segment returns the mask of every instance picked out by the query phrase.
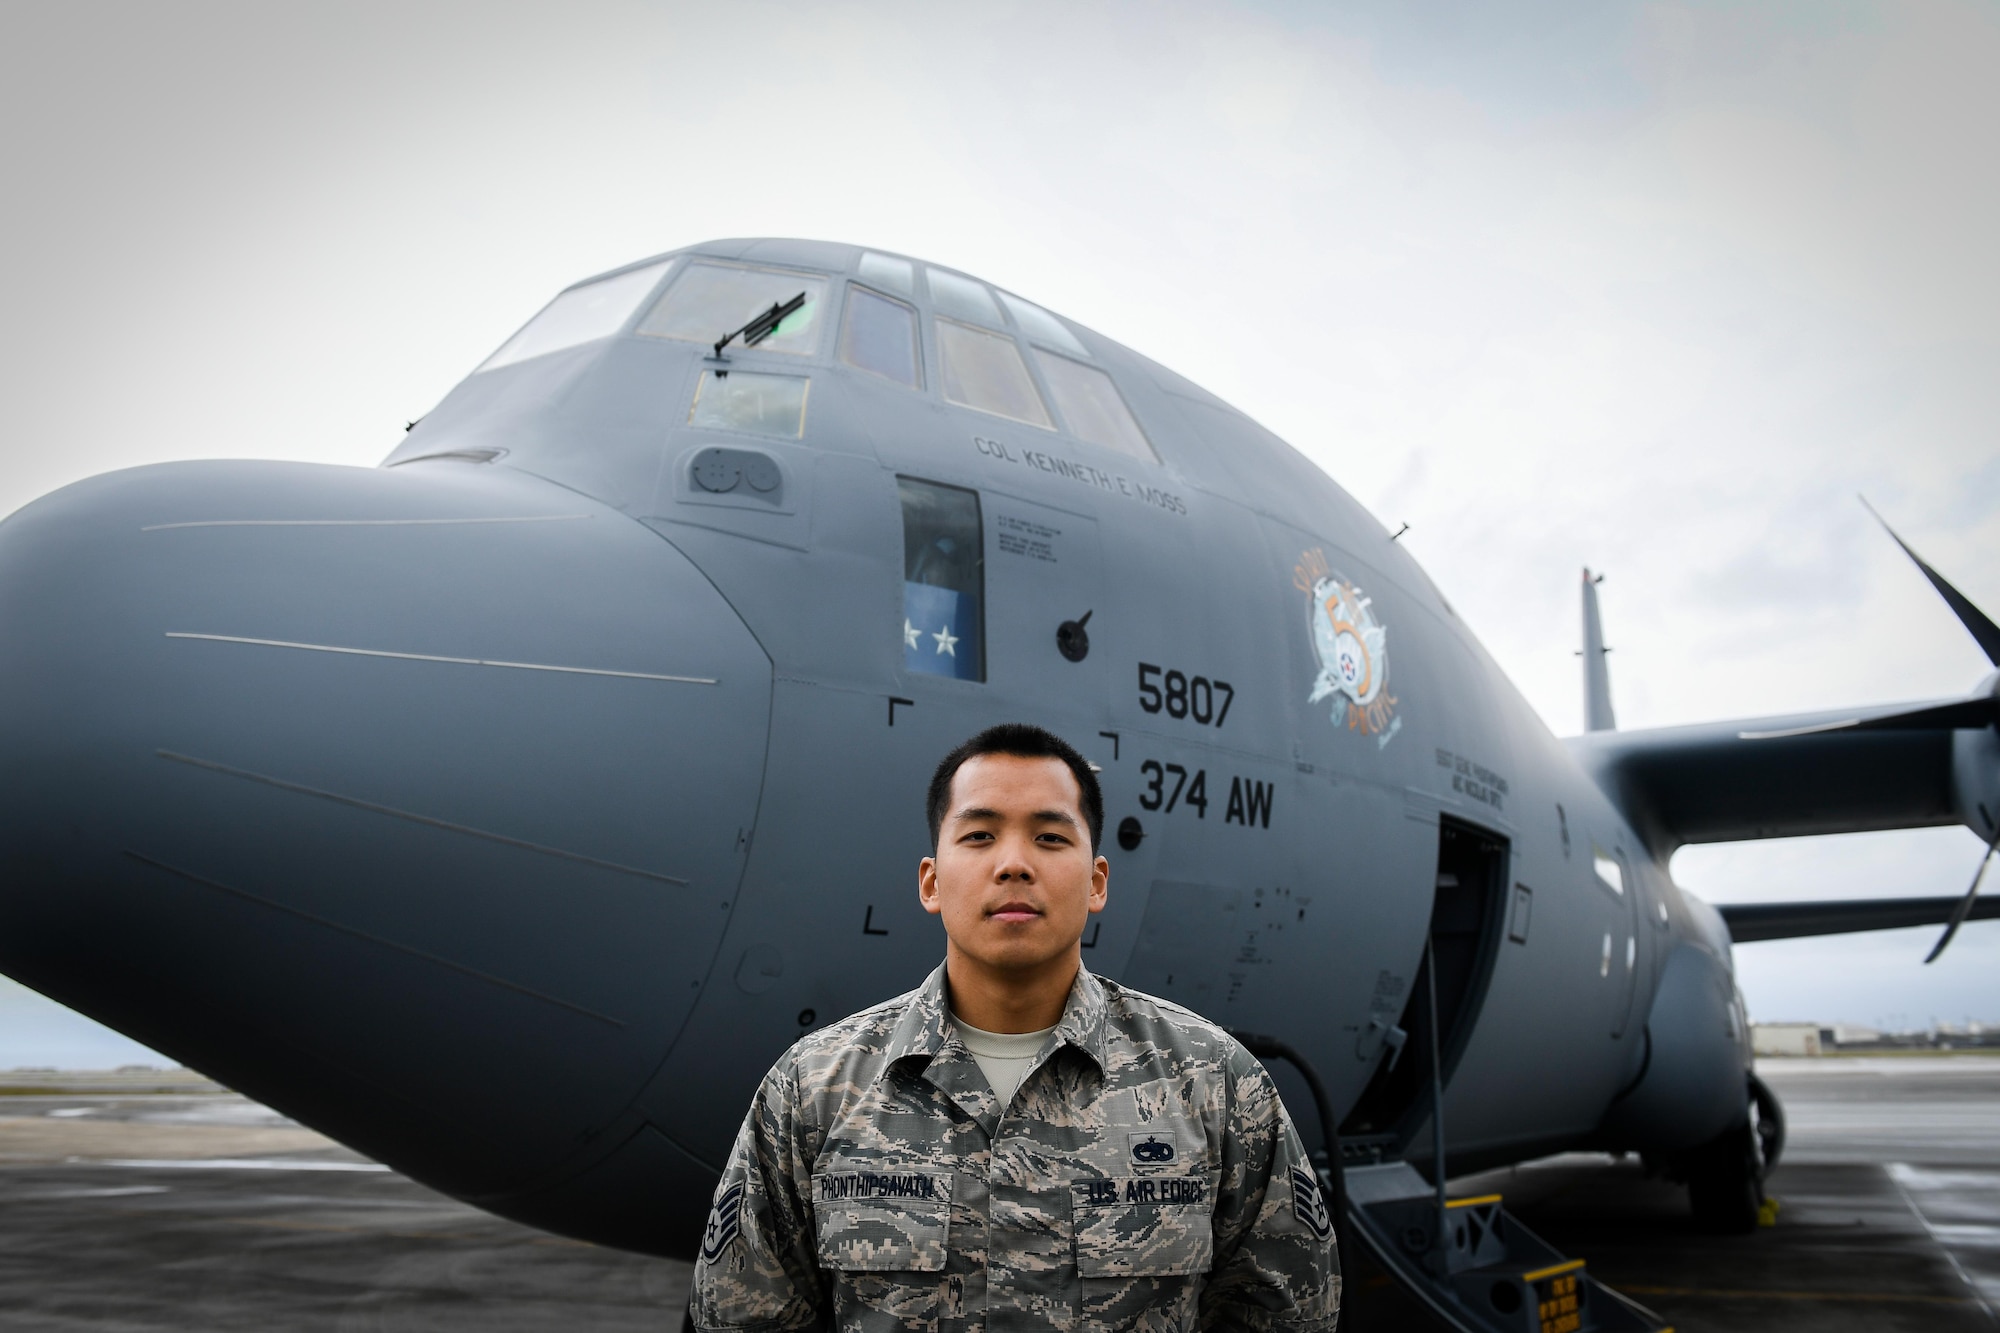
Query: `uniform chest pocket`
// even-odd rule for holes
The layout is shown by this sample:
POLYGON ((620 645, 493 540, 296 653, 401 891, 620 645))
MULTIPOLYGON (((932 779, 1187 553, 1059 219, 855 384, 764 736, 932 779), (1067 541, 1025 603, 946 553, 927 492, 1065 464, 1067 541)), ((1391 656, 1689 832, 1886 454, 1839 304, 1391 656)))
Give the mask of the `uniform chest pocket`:
POLYGON ((832 1171, 815 1174, 812 1181, 819 1263, 826 1268, 851 1272, 939 1272, 945 1268, 952 1178, 949 1173, 887 1171, 832 1171))
POLYGON ((1073 1183, 1071 1188, 1078 1274, 1082 1278, 1187 1275, 1207 1272, 1213 1261, 1213 1188, 1207 1176, 1114 1177, 1073 1183))

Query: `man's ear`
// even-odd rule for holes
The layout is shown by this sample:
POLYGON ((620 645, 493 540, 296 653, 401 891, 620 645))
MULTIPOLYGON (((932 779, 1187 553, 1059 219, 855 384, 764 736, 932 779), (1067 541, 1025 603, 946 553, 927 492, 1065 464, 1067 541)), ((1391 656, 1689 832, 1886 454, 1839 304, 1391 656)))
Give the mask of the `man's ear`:
POLYGON ((1108 900, 1108 886, 1109 864, 1105 857, 1099 855, 1094 861, 1091 886, 1087 900, 1088 910, 1093 913, 1102 911, 1108 900))
POLYGON ((920 860, 919 869, 919 902, 926 912, 935 915, 942 911, 937 882, 937 863, 935 857, 925 857, 920 860))

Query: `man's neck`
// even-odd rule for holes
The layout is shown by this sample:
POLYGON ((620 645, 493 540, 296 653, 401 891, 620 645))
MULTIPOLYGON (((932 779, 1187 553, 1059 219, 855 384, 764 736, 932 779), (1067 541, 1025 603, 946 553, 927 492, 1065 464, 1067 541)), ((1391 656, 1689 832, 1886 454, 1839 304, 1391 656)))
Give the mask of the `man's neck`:
POLYGON ((998 971, 982 965, 948 945, 946 964, 950 1010, 958 1019, 972 1027, 994 1033, 1028 1033, 1052 1027, 1060 1021, 1080 966, 1080 952, 1060 958, 1032 971, 998 971))

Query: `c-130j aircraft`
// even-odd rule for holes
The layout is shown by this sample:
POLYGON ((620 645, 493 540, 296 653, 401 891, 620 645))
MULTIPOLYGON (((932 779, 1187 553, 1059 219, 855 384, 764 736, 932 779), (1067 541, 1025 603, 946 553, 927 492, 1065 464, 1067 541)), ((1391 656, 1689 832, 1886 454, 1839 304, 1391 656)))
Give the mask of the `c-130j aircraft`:
MULTIPOLYGON (((663 1256, 695 1253, 718 1171, 758 1077, 800 1033, 917 984, 941 947, 913 892, 925 779, 945 749, 994 721, 1032 719, 1074 740, 1102 769, 1113 896, 1084 942, 1089 967, 1287 1049, 1331 1109, 1297 1117, 1347 1186, 1349 1222, 1405 1266, 1404 1277, 1467 1328, 1463 1275, 1517 1260, 1502 1212, 1461 1209, 1424 1179, 1578 1148, 1634 1151, 1690 1182, 1695 1209, 1716 1227, 1749 1227, 1781 1118, 1753 1077, 1730 941, 1945 920, 1957 900, 1713 909, 1673 885, 1667 860, 1685 843, 1962 823, 1992 840, 2000 799, 1993 678, 1962 701, 1641 732, 1613 731, 1590 577, 1585 573, 1588 734, 1556 740, 1389 531, 1303 456, 1199 387, 1106 338, 961 272, 853 246, 766 238, 695 245, 568 288, 424 417, 380 468, 197 461, 117 471, 56 491, 0 523, 1 775, 0 971, 440 1190, 539 1227, 663 1256)), ((1924 566, 1997 664, 2000 630, 1924 566)), ((1633 1326, 1601 1297, 1594 1327, 1633 1326)))

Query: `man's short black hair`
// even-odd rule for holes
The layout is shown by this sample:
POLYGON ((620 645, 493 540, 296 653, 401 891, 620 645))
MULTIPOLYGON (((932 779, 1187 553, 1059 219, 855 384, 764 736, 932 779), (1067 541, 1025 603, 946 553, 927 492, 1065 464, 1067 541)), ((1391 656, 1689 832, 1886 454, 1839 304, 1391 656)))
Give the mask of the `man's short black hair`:
POLYGON ((951 785, 958 769, 969 759, 995 754, 1029 758, 1058 758, 1068 766, 1079 784, 1093 855, 1101 842, 1104 820, 1102 793, 1096 774, 1082 755, 1062 738, 1043 728, 1026 723, 1004 723, 986 729, 950 751, 937 766, 928 788, 927 815, 935 853, 950 799, 951 785))

